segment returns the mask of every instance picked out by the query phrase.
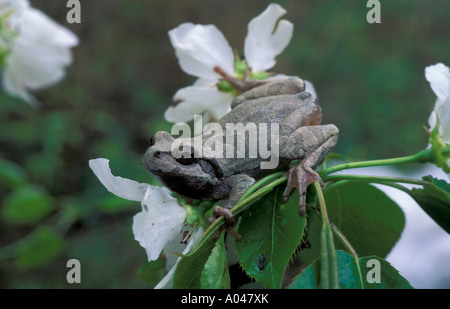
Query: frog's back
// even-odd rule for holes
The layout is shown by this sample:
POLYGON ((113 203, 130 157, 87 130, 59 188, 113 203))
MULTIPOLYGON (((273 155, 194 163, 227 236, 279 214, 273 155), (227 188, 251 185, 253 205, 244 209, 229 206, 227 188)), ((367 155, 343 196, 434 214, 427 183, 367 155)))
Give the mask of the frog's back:
POLYGON ((296 95, 283 95, 281 96, 273 96, 250 100, 235 107, 232 110, 219 120, 219 124, 223 127, 228 123, 243 123, 244 125, 248 123, 280 123, 289 114, 294 110, 298 108, 298 103, 295 98, 296 95))
MULTIPOLYGON (((281 135, 287 133, 282 122, 289 116, 294 115, 300 124, 312 114, 320 114, 320 107, 318 106, 316 98, 307 93, 303 93, 290 95, 279 95, 253 99, 243 102, 235 107, 219 121, 224 133, 223 142, 225 146, 223 158, 218 159, 218 163, 224 169, 224 175, 230 175, 244 173, 257 178, 274 170, 261 170, 260 163, 271 158, 262 159, 259 150, 259 143, 261 138, 267 137, 266 148, 268 152, 272 148, 271 131, 271 124, 279 124, 278 128, 281 135), (232 155, 226 153, 226 142, 231 143, 225 139, 227 134, 234 134, 233 150, 232 155), (251 155, 250 147, 256 151, 256 157, 251 155), (246 151, 243 156, 239 150, 239 146, 246 151), (236 132, 241 128, 241 138, 236 132)), ((285 162, 280 162, 278 168, 285 167, 285 162)))
POLYGON ((310 118, 312 114, 316 114, 320 115, 321 113, 316 97, 307 92, 302 92, 297 94, 279 95, 259 98, 247 101, 236 106, 232 110, 219 120, 219 124, 224 128, 227 123, 244 123, 242 124, 253 123, 257 124, 260 123, 279 123, 281 124, 284 119, 295 111, 297 111, 296 116, 301 123, 304 119, 310 118))

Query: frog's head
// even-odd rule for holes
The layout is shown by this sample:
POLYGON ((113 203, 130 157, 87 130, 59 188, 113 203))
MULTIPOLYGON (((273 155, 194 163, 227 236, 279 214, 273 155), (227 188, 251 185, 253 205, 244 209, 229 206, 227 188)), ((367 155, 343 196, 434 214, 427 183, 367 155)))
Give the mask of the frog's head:
POLYGON ((222 172, 215 159, 206 159, 198 156, 198 152, 190 142, 190 139, 184 140, 183 146, 175 146, 180 144, 180 139, 175 140, 168 132, 160 131, 153 135, 150 141, 150 145, 143 157, 142 163, 148 171, 160 179, 163 183, 174 191, 188 197, 195 198, 202 198, 202 193, 206 190, 210 190, 213 185, 218 182, 218 178, 222 177, 222 172))

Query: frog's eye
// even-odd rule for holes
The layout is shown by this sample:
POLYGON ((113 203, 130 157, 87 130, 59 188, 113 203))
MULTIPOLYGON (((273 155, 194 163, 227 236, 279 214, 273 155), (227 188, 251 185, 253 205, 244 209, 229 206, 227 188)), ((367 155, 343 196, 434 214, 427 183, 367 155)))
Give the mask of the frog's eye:
POLYGON ((197 162, 197 159, 193 158, 186 158, 180 157, 182 158, 177 159, 177 163, 178 162, 183 165, 189 165, 193 164, 197 162))
POLYGON ((155 135, 153 135, 150 139, 150 146, 153 146, 155 143, 155 135))
POLYGON ((182 164, 183 165, 190 165, 198 162, 198 159, 194 157, 195 153, 195 152, 193 147, 190 147, 190 149, 184 150, 182 146, 181 145, 179 150, 182 151, 182 155, 180 158, 176 159, 178 163, 182 164))

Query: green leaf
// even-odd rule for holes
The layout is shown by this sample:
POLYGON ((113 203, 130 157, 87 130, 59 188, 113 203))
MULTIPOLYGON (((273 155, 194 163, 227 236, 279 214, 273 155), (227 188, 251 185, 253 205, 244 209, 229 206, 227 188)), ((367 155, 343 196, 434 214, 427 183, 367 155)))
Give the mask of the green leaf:
POLYGON ((206 263, 214 247, 217 240, 213 237, 210 237, 201 247, 196 250, 194 254, 187 256, 183 257, 176 269, 174 276, 174 288, 179 289, 197 289, 201 288, 201 276, 204 269, 206 263))
POLYGON ((26 174, 23 168, 20 166, 11 162, 1 159, 0 160, 0 183, 11 188, 15 188, 23 186, 26 182, 26 174))
POLYGON ((213 248, 201 274, 201 288, 206 289, 223 289, 221 288, 230 289, 230 279, 228 269, 227 257, 225 244, 222 236, 216 243, 214 248, 213 248))
MULTIPOLYGON (((400 275, 398 271, 388 262, 375 256, 364 257, 359 259, 359 264, 362 271, 364 283, 364 288, 369 289, 408 289, 412 288, 408 281, 400 275), (379 283, 373 282, 373 273, 379 269, 379 283), (379 262, 379 268, 375 269, 378 265, 372 266, 369 261, 373 262, 374 260, 379 262)), ((358 289, 362 288, 359 277, 354 257, 344 251, 338 250, 336 253, 338 263, 339 281, 339 287, 342 289, 358 289)), ((321 264, 317 259, 313 264, 308 267, 298 276, 297 276, 289 286, 290 289, 300 289, 304 288, 311 289, 317 288, 323 285, 320 278, 321 264)))
POLYGON ((292 283, 288 287, 288 289, 317 289, 320 283, 320 266, 319 264, 320 262, 318 258, 317 260, 305 269, 304 269, 302 273, 295 277, 292 283))
POLYGON ((144 283, 151 288, 154 288, 160 281, 166 273, 165 266, 165 261, 160 258, 156 260, 148 262, 141 267, 139 269, 137 272, 138 278, 144 283))
POLYGON ((62 237, 59 233, 48 227, 39 227, 33 234, 22 243, 18 249, 18 256, 15 263, 18 268, 25 270, 41 267, 48 263, 62 252, 64 245, 62 237))
MULTIPOLYGON (((404 213, 395 202, 390 199, 387 195, 377 188, 369 184, 354 182, 347 182, 347 183, 334 186, 330 189, 324 191, 328 212, 329 219, 342 231, 357 252, 359 256, 372 255, 383 257, 387 255, 398 240, 405 225, 405 220, 404 213)), ((340 243, 336 243, 336 249, 345 249, 340 243)))
POLYGON ((424 185, 422 189, 416 188, 409 190, 405 190, 422 208, 433 220, 450 234, 450 185, 446 181, 437 179, 431 176, 427 176, 422 179, 430 184, 424 185))
POLYGON ((389 262, 383 259, 376 256, 370 256, 366 257, 360 258, 360 264, 364 279, 366 280, 365 285, 365 289, 411 289, 413 288, 407 280, 399 274, 399 271, 392 266, 389 262), (368 278, 372 277, 370 272, 374 267, 367 263, 372 260, 376 260, 380 262, 380 272, 381 270, 380 279, 381 283, 368 282, 368 278))
POLYGON ((363 276, 366 281, 364 287, 367 289, 411 289, 413 288, 409 282, 405 278, 400 275, 399 271, 392 266, 389 262, 383 259, 376 256, 368 256, 360 259, 360 263, 363 276), (380 266, 381 274, 380 273, 381 283, 372 282, 368 282, 368 278, 371 277, 370 271, 375 267, 367 263, 372 260, 376 260, 380 262, 380 266))
POLYGON ((306 217, 300 217, 298 214, 298 196, 296 192, 290 198, 286 204, 282 204, 282 195, 284 190, 285 184, 275 188, 272 192, 256 203, 248 210, 243 214, 239 225, 239 229, 242 239, 236 242, 236 248, 240 264, 248 274, 262 284, 267 288, 280 288, 283 273, 290 259, 294 253, 302 237, 306 223, 306 217))
POLYGON ((339 284, 340 288, 345 289, 354 289, 359 288, 357 289, 365 288, 367 284, 366 283, 366 277, 367 269, 365 264, 361 262, 363 260, 359 257, 360 263, 360 268, 363 275, 363 279, 364 288, 361 283, 356 265, 356 261, 353 256, 344 251, 339 250, 335 253, 338 259, 339 284))
POLYGON ((58 218, 56 224, 57 228, 65 229, 67 228, 82 216, 82 211, 81 202, 76 199, 72 197, 65 197, 67 198, 62 198, 58 200, 59 204, 58 218))
POLYGON ((4 201, 4 206, 2 210, 2 215, 5 220, 10 223, 19 225, 36 223, 49 214, 53 208, 53 203, 52 199, 42 188, 34 186, 29 186, 13 191, 4 201))

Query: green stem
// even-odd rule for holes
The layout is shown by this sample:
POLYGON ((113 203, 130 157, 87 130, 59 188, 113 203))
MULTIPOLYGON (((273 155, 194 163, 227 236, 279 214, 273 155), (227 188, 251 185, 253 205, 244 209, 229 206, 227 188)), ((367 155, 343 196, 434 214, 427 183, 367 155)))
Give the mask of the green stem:
POLYGON ((330 223, 328 216, 328 215, 322 189, 320 184, 318 181, 314 181, 314 186, 317 192, 318 200, 320 207, 322 218, 324 224, 329 225, 330 223))
POLYGON ((380 182, 380 184, 384 184, 383 185, 392 187, 402 191, 408 194, 410 193, 410 190, 396 183, 388 182, 382 183, 384 182, 380 182))
POLYGON ((339 181, 348 180, 346 181, 353 180, 379 183, 394 182, 405 183, 410 184, 421 185, 425 185, 429 184, 426 181, 406 178, 398 177, 377 176, 359 175, 340 174, 338 175, 329 175, 323 177, 323 181, 331 181, 335 182, 339 181))
POLYGON ((278 172, 269 175, 263 178, 254 184, 250 189, 245 192, 238 202, 242 201, 254 192, 260 187, 264 184, 273 180, 280 177, 285 172, 278 172))
POLYGON ((339 279, 337 259, 334 243, 332 230, 328 216, 324 197, 321 186, 318 181, 313 182, 316 189, 322 217, 322 226, 320 238, 320 277, 321 287, 324 288, 339 289, 339 279))
POLYGON ((267 185, 248 197, 247 197, 243 200, 241 199, 231 210, 234 216, 242 212, 248 208, 249 204, 250 203, 259 198, 267 194, 272 191, 275 187, 284 182, 287 181, 287 176, 283 176, 267 185))
POLYGON ((419 152, 413 155, 402 157, 376 160, 366 161, 352 162, 335 165, 320 171, 319 170, 319 175, 322 177, 342 170, 355 168, 370 167, 378 166, 395 165, 409 163, 421 162, 425 162, 429 160, 432 154, 431 149, 427 149, 419 152))

